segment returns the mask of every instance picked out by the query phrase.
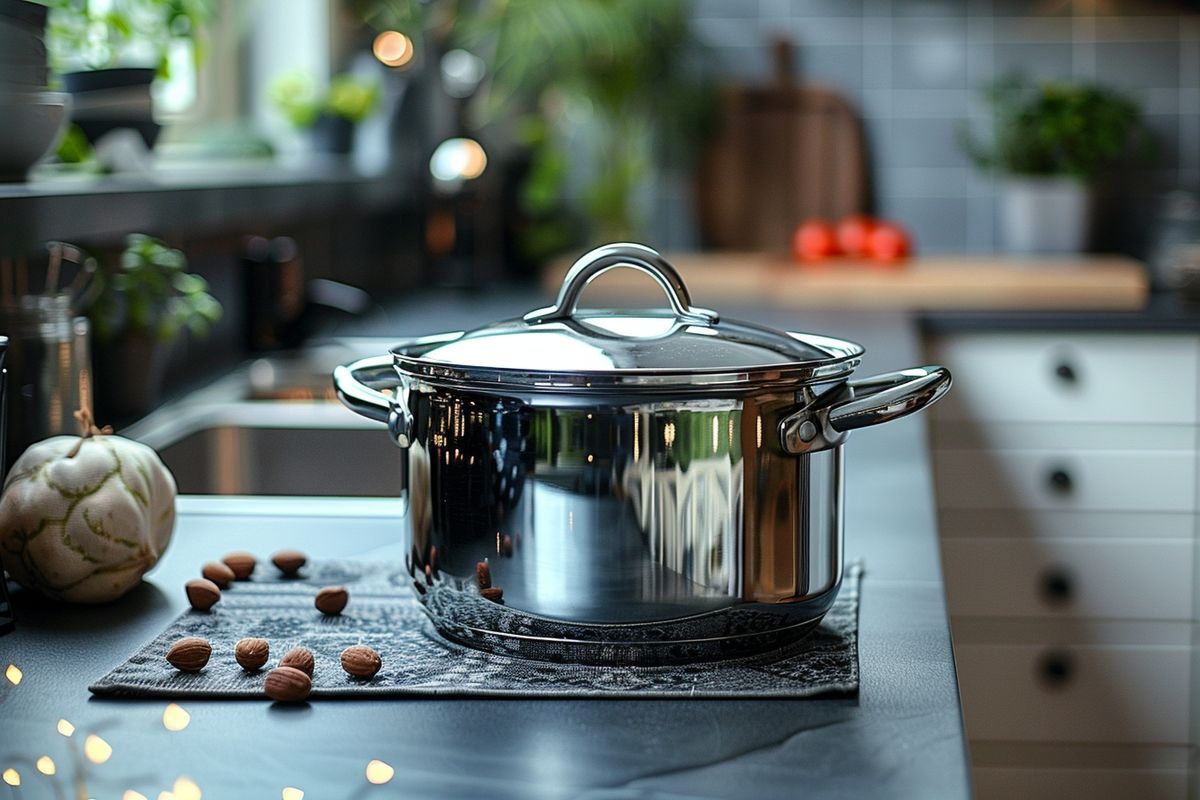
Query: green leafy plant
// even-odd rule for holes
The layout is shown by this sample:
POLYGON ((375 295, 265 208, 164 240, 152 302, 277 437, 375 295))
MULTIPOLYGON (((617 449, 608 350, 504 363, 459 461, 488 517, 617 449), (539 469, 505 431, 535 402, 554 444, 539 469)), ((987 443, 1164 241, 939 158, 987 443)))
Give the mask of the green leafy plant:
POLYGON ((169 74, 169 53, 172 42, 179 40, 192 40, 195 58, 203 54, 196 35, 214 16, 216 0, 111 0, 102 3, 95 0, 41 0, 49 9, 47 40, 51 64, 59 73, 79 68, 102 69, 117 66, 123 56, 146 60, 147 64, 155 66, 164 78, 169 74))
POLYGON ((281 75, 273 81, 269 91, 271 100, 294 126, 301 128, 311 127, 323 115, 345 119, 356 124, 368 118, 378 107, 380 95, 378 82, 344 73, 333 77, 327 92, 319 93, 313 79, 304 73, 290 72, 281 75))
POLYGON ((1093 177, 1139 146, 1144 153, 1149 143, 1138 106, 1133 100, 1113 90, 1093 84, 1056 82, 1032 84, 1019 74, 1012 74, 984 89, 984 96, 994 112, 993 133, 990 142, 981 141, 964 127, 960 138, 963 148, 979 168, 1017 175, 1050 176, 1069 176, 1085 179, 1093 177))
POLYGON ((187 260, 181 251, 169 247, 162 241, 143 234, 131 234, 121 255, 119 268, 111 275, 96 277, 104 282, 89 315, 100 339, 111 340, 123 336, 145 336, 166 341, 174 338, 185 328, 200 336, 206 335, 212 323, 222 316, 222 305, 207 291, 208 285, 202 276, 186 272, 187 260))
POLYGON ((476 127, 514 131, 531 159, 517 198, 529 223, 522 232, 524 255, 539 260, 577 243, 582 228, 563 209, 581 212, 592 240, 639 237, 646 220, 640 203, 655 178, 654 167, 688 167, 711 127, 715 96, 709 83, 701 77, 703 53, 690 34, 688 3, 680 0, 539 0, 357 0, 358 11, 373 27, 397 29, 436 48, 461 47, 484 59, 490 74, 471 103, 476 127))

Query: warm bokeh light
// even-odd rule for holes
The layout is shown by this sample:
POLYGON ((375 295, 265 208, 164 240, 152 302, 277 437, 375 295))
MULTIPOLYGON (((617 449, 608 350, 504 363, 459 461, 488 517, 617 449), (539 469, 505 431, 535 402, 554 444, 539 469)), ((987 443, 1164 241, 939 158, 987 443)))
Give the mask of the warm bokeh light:
POLYGON ((189 713, 179 705, 172 703, 167 705, 163 712, 162 721, 164 727, 169 731, 176 732, 181 731, 188 727, 191 718, 189 713))
POLYGON ((75 731, 75 726, 66 719, 60 719, 57 724, 57 732, 66 737, 72 736, 75 731))
POLYGON ((412 41, 402 33, 390 30, 382 32, 375 38, 372 49, 375 56, 380 62, 390 67, 397 68, 405 66, 412 60, 414 53, 414 47, 412 41))
POLYGON ((5 676, 14 686, 19 684, 23 677, 22 671, 14 664, 10 664, 6 667, 5 676))
POLYGON ((392 780, 394 773, 393 767, 385 762, 376 759, 371 761, 367 764, 365 772, 366 778, 371 784, 380 785, 385 784, 392 780))
POLYGON ((88 760, 96 764, 103 764, 112 756, 112 748, 105 740, 98 736, 93 734, 88 736, 85 741, 84 748, 84 752, 88 760))
POLYGON ((292 787, 285 787, 282 791, 281 796, 282 800, 303 800, 304 792, 298 788, 292 787))
POLYGON ((176 800, 201 800, 202 794, 200 787, 191 779, 185 776, 181 776, 175 782, 173 786, 173 795, 176 800))
POLYGON ((158 794, 157 800, 177 800, 176 796, 170 791, 164 790, 158 794))
POLYGON ((481 145, 475 140, 467 138, 452 138, 442 142, 436 149, 430 161, 430 170, 434 178, 441 181, 469 180, 479 177, 485 170, 487 163, 487 156, 481 145))
POLYGON ((127 789, 122 796, 122 800, 148 800, 145 796, 135 790, 127 789))
POLYGON ((8 768, 3 772, 2 776, 5 783, 14 787, 19 787, 21 784, 20 774, 13 768, 8 768))
POLYGON ((43 775, 52 776, 56 774, 56 765, 52 758, 47 755, 43 755, 36 761, 36 767, 43 775))

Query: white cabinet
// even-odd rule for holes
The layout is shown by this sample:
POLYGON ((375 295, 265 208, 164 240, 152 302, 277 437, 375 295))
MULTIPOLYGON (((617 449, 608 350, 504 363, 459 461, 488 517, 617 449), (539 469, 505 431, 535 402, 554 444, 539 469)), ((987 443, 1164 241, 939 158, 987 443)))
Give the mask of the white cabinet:
POLYGON ((1188 757, 1164 763, 1119 762, 1104 756, 1061 758, 1061 754, 1108 748, 1191 753, 1195 742, 1196 655, 1191 633, 1197 618, 1195 537, 1200 479, 1196 442, 1200 436, 1200 333, 1030 332, 967 332, 930 335, 925 341, 927 362, 945 364, 955 376, 952 391, 932 411, 930 428, 944 574, 968 737, 971 742, 979 797, 1188 797, 1188 757), (979 756, 998 746, 1014 754, 998 762, 979 756))

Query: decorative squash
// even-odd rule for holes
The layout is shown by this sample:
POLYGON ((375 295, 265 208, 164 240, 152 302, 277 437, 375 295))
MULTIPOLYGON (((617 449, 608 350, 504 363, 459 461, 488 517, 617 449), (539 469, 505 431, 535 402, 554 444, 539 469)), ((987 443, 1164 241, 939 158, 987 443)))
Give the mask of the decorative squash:
POLYGON ((84 431, 83 436, 56 436, 31 446, 14 464, 0 499, 0 556, 11 575, 22 585, 63 601, 93 604, 114 600, 132 589, 157 562, 169 541, 174 527, 176 486, 174 478, 151 447, 111 434, 111 428, 97 429, 86 411, 75 413, 84 431))

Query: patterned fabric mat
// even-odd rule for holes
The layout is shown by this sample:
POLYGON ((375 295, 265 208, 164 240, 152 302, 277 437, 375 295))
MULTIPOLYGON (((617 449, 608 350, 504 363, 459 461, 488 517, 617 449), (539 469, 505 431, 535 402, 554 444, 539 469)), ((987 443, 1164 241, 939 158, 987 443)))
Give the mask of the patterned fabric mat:
POLYGON ((746 658, 702 664, 651 667, 560 664, 490 654, 444 640, 435 631, 409 589, 403 565, 395 562, 329 561, 308 565, 295 580, 257 574, 252 581, 234 583, 211 612, 186 611, 129 659, 88 688, 97 695, 136 698, 262 698, 265 670, 247 674, 234 660, 235 641, 248 635, 270 640, 271 666, 294 645, 312 649, 316 662, 312 695, 354 697, 455 696, 567 697, 798 697, 857 694, 859 677, 857 634, 861 563, 848 564, 838 599, 819 627, 802 640, 786 648, 746 658), (163 657, 171 643, 186 635, 209 639, 214 650, 206 668, 198 673, 178 673, 163 657), (372 680, 350 679, 340 667, 339 652, 353 644, 368 644, 380 653, 384 667, 372 680), (326 618, 314 609, 312 600, 319 586, 346 585, 351 601, 341 616, 326 618))

